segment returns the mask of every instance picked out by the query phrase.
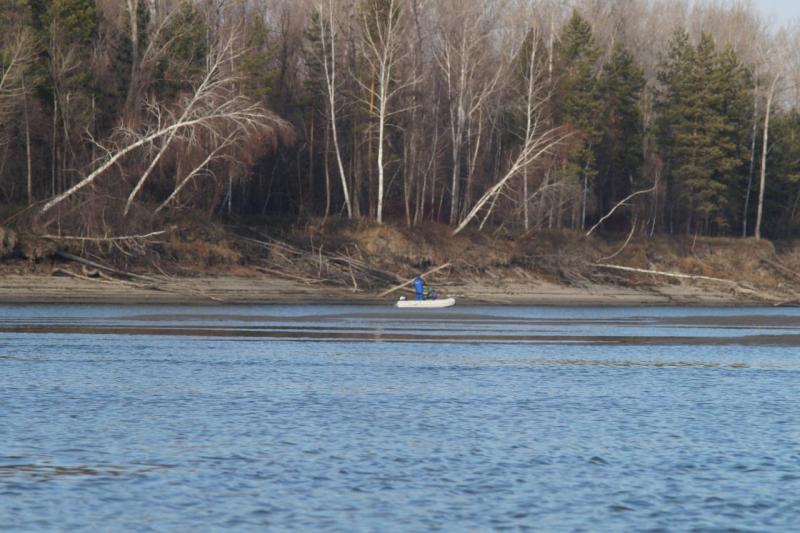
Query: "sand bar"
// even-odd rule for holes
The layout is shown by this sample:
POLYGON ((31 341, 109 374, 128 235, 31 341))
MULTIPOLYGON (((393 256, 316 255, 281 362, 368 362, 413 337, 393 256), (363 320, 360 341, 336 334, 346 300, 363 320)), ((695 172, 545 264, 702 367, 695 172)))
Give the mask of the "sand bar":
MULTIPOLYGON (((381 299, 372 293, 321 284, 311 285, 275 277, 214 276, 170 278, 156 287, 145 287, 134 283, 36 274, 11 274, 0 276, 0 303, 19 303, 75 304, 79 303, 186 305, 245 304, 325 304, 392 303, 397 296, 393 295, 381 299)), ((460 305, 535 305, 558 306, 652 306, 675 305, 705 306, 768 305, 768 302, 754 300, 713 287, 702 287, 685 284, 666 284, 654 288, 638 289, 608 285, 566 286, 540 281, 508 280, 487 284, 471 282, 450 282, 437 285, 446 295, 455 297, 460 305)))

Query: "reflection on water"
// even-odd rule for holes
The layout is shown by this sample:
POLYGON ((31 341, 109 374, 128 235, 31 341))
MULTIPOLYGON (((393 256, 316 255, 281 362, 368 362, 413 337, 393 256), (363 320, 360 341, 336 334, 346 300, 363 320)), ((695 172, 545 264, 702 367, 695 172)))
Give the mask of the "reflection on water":
POLYGON ((360 307, 214 307, 0 306, 0 523, 4 530, 143 530, 314 530, 531 529, 542 530, 720 530, 793 531, 800 518, 800 425, 798 400, 800 312, 787 309, 730 309, 466 308, 424 313, 360 307))

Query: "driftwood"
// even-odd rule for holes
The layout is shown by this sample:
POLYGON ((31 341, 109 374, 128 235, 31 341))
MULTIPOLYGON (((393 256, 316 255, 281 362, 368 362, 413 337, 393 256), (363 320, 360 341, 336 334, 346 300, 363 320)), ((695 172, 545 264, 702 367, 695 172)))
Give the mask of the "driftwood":
POLYGON ((589 266, 600 268, 624 271, 645 274, 656 275, 681 279, 698 280, 718 282, 734 285, 740 285, 736 281, 720 278, 698 275, 692 275, 688 274, 667 272, 645 269, 600 263, 593 263, 589 266))
POLYGON ((99 276, 88 274, 79 274, 63 268, 54 268, 51 273, 51 275, 62 275, 82 280, 115 285, 120 285, 126 287, 145 289, 152 288, 146 285, 121 280, 117 280, 98 272, 99 276))
POLYGON ((85 258, 61 251, 57 251, 55 255, 60 258, 75 262, 101 270, 104 270, 119 275, 135 279, 139 279, 150 282, 159 282, 156 278, 136 274, 124 271, 86 259, 85 258))
POLYGON ((44 234, 39 237, 56 243, 71 242, 77 242, 83 245, 89 243, 97 245, 106 245, 109 249, 113 248, 122 254, 128 257, 133 256, 132 250, 142 255, 146 252, 148 244, 158 242, 151 238, 168 233, 176 228, 168 228, 170 229, 151 232, 146 234, 110 236, 81 236, 44 234))
POLYGON ((110 237, 92 237, 70 236, 53 235, 49 234, 41 235, 42 238, 58 241, 69 240, 87 242, 111 242, 126 241, 145 240, 149 238, 167 233, 167 230, 161 230, 142 235, 130 235, 110 237))
MULTIPOLYGON (((383 292, 378 295, 380 297, 384 297, 413 283, 415 278, 413 278, 399 285, 393 287, 383 292)), ((428 271, 419 276, 422 278, 437 272, 452 265, 449 262, 428 271)))
POLYGON ((124 271, 65 252, 59 251, 54 254, 58 257, 100 270, 110 272, 117 275, 147 282, 147 284, 136 284, 120 280, 109 281, 108 277, 104 280, 78 275, 62 269, 58 269, 53 272, 60 271, 74 277, 80 277, 89 280, 116 283, 143 289, 148 289, 179 294, 190 294, 203 297, 218 302, 225 302, 221 298, 211 295, 206 292, 193 287, 180 286, 176 287, 165 285, 163 280, 149 276, 145 276, 124 271))
POLYGON ((739 282, 732 280, 707 276, 667 272, 629 267, 600 263, 593 263, 589 266, 606 269, 660 276, 698 281, 705 281, 728 284, 733 291, 737 291, 743 293, 748 293, 763 300, 768 301, 775 302, 778 298, 744 286, 739 282))
POLYGON ((364 287, 405 281, 402 277, 374 266, 362 260, 341 252, 326 252, 323 246, 317 247, 312 244, 310 250, 304 250, 259 232, 261 239, 256 239, 244 236, 236 236, 237 240, 243 243, 264 247, 270 250, 272 260, 266 265, 256 267, 258 271, 307 283, 318 283, 323 282, 351 287, 355 291, 364 287))

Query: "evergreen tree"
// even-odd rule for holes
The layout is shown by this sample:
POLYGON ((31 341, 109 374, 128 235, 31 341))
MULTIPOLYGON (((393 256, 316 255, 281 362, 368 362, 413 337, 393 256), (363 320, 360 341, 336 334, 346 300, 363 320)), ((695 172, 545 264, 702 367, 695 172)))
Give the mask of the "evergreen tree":
POLYGON ((763 227, 763 234, 769 238, 787 238, 800 231, 800 111, 793 109, 785 113, 775 115, 770 126, 771 141, 768 158, 763 227))
POLYGON ((609 62, 604 66, 600 82, 600 92, 602 100, 602 136, 598 149, 598 186, 602 212, 606 213, 620 200, 632 192, 631 188, 640 186, 643 157, 643 127, 640 101, 645 85, 644 73, 636 64, 631 54, 619 44, 614 49, 609 62))
POLYGON ((723 164, 719 170, 719 180, 726 186, 725 213, 726 226, 740 227, 749 174, 750 147, 752 132, 753 109, 752 78, 750 72, 742 65, 730 44, 719 55, 716 87, 720 96, 721 106, 719 110, 728 126, 727 131, 721 144, 723 148, 723 164))
POLYGON ((29 0, 0 0, 0 28, 6 36, 16 29, 23 23, 30 24, 31 9, 29 0))
POLYGON ((330 31, 326 22, 318 10, 313 10, 310 16, 304 33, 305 41, 303 52, 303 58, 306 69, 304 84, 308 99, 308 104, 318 110, 323 110, 325 106, 325 87, 324 64, 325 56, 320 27, 326 31, 330 31))
POLYGON ((94 0, 28 0, 32 24, 43 47, 42 76, 45 80, 43 89, 48 99, 52 98, 53 84, 62 84, 76 87, 88 84, 91 78, 91 65, 92 45, 98 29, 99 20, 94 0), (49 75, 43 75, 46 68, 50 70, 49 75))
POLYGON ((680 216, 677 199, 681 184, 677 182, 682 160, 687 158, 692 146, 692 120, 689 102, 693 90, 692 81, 692 71, 695 60, 695 51, 690 42, 688 34, 684 29, 678 29, 671 38, 666 55, 662 58, 658 78, 660 85, 657 104, 658 115, 658 144, 665 166, 666 199, 665 207, 668 232, 673 232, 680 216))
POLYGON ((731 50, 719 55, 712 37, 703 33, 697 46, 692 47, 685 32, 680 30, 673 36, 668 54, 663 62, 659 78, 663 86, 660 103, 661 119, 660 138, 661 150, 667 164, 671 221, 677 215, 685 222, 687 231, 721 231, 732 223, 725 215, 729 208, 731 186, 741 178, 746 153, 743 149, 742 139, 748 110, 746 86, 748 81, 731 50))
POLYGON ((42 56, 38 64, 40 69, 36 74, 40 81, 36 90, 53 114, 53 126, 50 133, 50 192, 54 193, 62 190, 76 179, 75 169, 81 167, 84 161, 90 157, 91 147, 83 141, 84 132, 93 130, 95 119, 95 89, 93 66, 93 53, 99 18, 94 0, 29 0, 34 28, 42 45, 42 56))
POLYGON ((86 44, 94 37, 97 28, 98 16, 94 0, 29 0, 29 5, 33 19, 33 24, 37 31, 44 35, 53 29, 62 32, 65 39, 71 44, 81 43, 86 44))
POLYGON ((693 71, 692 84, 696 89, 690 97, 691 113, 691 131, 693 145, 689 156, 679 168, 679 174, 686 186, 685 193, 692 207, 700 219, 696 220, 695 229, 706 229, 712 217, 716 217, 714 221, 719 225, 725 224, 719 217, 720 212, 726 203, 726 188, 722 178, 738 165, 736 161, 728 156, 736 149, 731 140, 734 128, 723 112, 724 99, 720 91, 722 84, 717 53, 714 41, 709 35, 704 33, 697 46, 695 55, 696 61, 693 71))
POLYGON ((259 16, 249 18, 247 22, 245 32, 245 52, 240 63, 242 74, 244 93, 256 100, 264 100, 270 97, 275 91, 275 84, 278 76, 275 66, 275 50, 269 40, 269 34, 263 18, 259 16))
POLYGON ((209 29, 202 15, 190 1, 183 0, 164 32, 162 37, 165 41, 166 48, 168 52, 160 61, 157 70, 156 78, 159 82, 155 90, 165 96, 173 96, 182 90, 189 90, 193 84, 205 71, 205 62, 208 52, 208 39, 209 29))
POLYGON ((596 73, 599 55, 589 23, 575 9, 570 20, 562 31, 557 52, 559 76, 560 82, 557 91, 557 103, 553 112, 557 121, 568 125, 577 131, 576 141, 573 145, 566 167, 567 174, 582 183, 583 191, 581 226, 585 223, 588 206, 589 187, 597 173, 597 166, 595 153, 602 136, 600 125, 601 103, 596 73))

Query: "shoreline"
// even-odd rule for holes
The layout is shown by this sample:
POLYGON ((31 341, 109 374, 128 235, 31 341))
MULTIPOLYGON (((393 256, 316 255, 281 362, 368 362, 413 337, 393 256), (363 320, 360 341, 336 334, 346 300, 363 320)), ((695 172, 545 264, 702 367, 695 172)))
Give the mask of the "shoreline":
MULTIPOLYGON (((238 305, 392 305, 400 292, 379 299, 376 293, 356 292, 350 289, 319 284, 311 285, 276 277, 213 276, 170 278, 157 287, 146 287, 140 284, 111 280, 35 274, 0 275, 0 304, 129 305, 213 306, 238 305)), ((589 284, 584 287, 565 286, 538 280, 510 280, 490 283, 477 281, 439 282, 433 284, 448 296, 455 297, 459 306, 482 306, 605 307, 732 307, 736 306, 773 307, 776 303, 746 297, 717 289, 686 284, 664 285, 640 289, 609 285, 589 284)))

